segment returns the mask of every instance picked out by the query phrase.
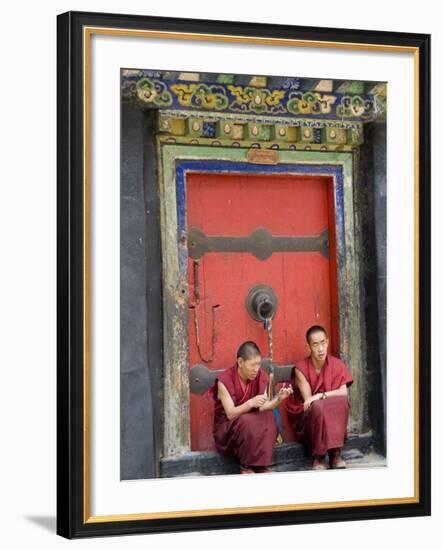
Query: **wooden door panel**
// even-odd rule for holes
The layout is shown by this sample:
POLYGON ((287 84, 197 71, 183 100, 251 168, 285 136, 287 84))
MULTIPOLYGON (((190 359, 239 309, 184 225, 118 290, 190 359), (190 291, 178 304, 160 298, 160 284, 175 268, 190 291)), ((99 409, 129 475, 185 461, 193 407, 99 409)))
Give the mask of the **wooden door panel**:
MULTIPOLYGON (((278 308, 273 324, 273 341, 274 361, 278 364, 292 363, 306 354, 305 331, 311 324, 322 324, 329 330, 336 320, 331 318, 330 262, 334 260, 334 253, 329 259, 317 252, 276 252, 262 261, 249 252, 207 252, 199 260, 199 303, 195 306, 193 258, 189 258, 189 305, 194 306, 189 312, 189 368, 203 362, 201 355, 207 359, 212 355, 213 327, 216 332, 216 345, 213 360, 205 365, 211 369, 225 369, 234 364, 238 347, 245 340, 255 340, 264 356, 268 356, 268 338, 262 324, 252 319, 246 310, 245 301, 250 288, 258 284, 269 284, 278 296, 278 308), (200 353, 196 346, 195 315, 199 331, 200 353), (217 305, 213 323, 212 307, 217 305)), ((248 175, 224 174, 189 174, 187 181, 187 228, 197 228, 209 236, 247 237, 257 229, 264 227, 274 236, 317 236, 329 228, 329 178, 312 176, 248 175)), ((214 450, 212 434, 213 402, 206 392, 203 396, 191 394, 190 403, 192 450, 214 450)), ((283 412, 284 435, 286 440, 292 440, 292 434, 283 412)))

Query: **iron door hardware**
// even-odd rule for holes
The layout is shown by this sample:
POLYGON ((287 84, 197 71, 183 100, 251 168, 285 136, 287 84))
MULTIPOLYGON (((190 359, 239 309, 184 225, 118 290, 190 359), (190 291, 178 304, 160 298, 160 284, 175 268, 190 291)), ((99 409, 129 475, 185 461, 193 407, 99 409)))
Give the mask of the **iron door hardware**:
POLYGON ((265 260, 271 256, 274 252, 318 252, 325 258, 329 259, 329 234, 328 230, 324 230, 321 234, 314 236, 273 236, 266 228, 258 228, 247 237, 221 236, 207 236, 204 232, 194 227, 189 229, 188 234, 188 244, 189 256, 194 259, 200 259, 205 253, 212 252, 248 252, 252 254, 257 258, 261 260, 265 260))

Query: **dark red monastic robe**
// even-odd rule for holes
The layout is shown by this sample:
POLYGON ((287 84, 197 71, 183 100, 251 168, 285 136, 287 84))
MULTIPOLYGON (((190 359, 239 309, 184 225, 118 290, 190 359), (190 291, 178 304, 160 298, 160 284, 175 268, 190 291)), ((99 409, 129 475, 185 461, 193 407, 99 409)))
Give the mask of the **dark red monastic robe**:
POLYGON ((349 402, 347 396, 335 397, 328 397, 323 400, 314 401, 305 413, 303 407, 304 400, 296 383, 295 368, 299 369, 310 385, 313 395, 338 389, 344 384, 350 386, 353 382, 353 378, 344 363, 338 358, 328 355, 325 363, 319 374, 317 374, 310 357, 296 363, 292 372, 292 385, 295 391, 287 400, 286 406, 294 431, 297 440, 311 447, 313 455, 325 455, 328 450, 342 447, 346 440, 349 411, 349 402))
POLYGON ((246 385, 242 384, 238 372, 238 366, 236 365, 221 373, 209 391, 215 402, 215 409, 213 433, 216 447, 221 454, 236 456, 242 466, 271 466, 273 448, 277 435, 277 428, 275 416, 273 410, 261 411, 255 408, 233 420, 228 420, 223 406, 218 397, 218 381, 223 383, 230 395, 235 406, 239 406, 251 398, 264 393, 268 382, 268 377, 265 371, 260 369, 255 380, 248 381, 246 385))

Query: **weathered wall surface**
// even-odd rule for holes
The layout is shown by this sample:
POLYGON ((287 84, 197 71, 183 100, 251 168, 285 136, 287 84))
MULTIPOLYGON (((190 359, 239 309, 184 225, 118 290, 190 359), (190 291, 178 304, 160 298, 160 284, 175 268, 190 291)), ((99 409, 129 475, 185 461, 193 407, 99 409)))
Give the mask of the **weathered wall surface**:
POLYGON ((357 203, 356 211, 360 224, 360 258, 362 275, 361 280, 361 298, 364 310, 363 330, 367 367, 367 381, 365 394, 366 408, 365 427, 373 430, 378 452, 385 452, 386 373, 386 225, 386 127, 384 123, 373 123, 365 126, 364 145, 360 151, 359 184, 356 188, 355 198, 357 203))
POLYGON ((120 305, 121 311, 120 315, 121 407, 121 479, 151 478, 157 476, 156 441, 157 434, 154 428, 157 417, 158 382, 155 378, 156 372, 155 363, 149 361, 149 356, 155 353, 155 346, 161 346, 160 342, 152 343, 155 336, 155 328, 149 327, 149 314, 148 303, 153 299, 161 300, 159 289, 153 285, 151 279, 153 270, 148 269, 148 261, 151 251, 149 247, 155 246, 155 238, 151 239, 149 246, 146 245, 146 235, 150 218, 148 214, 150 201, 145 192, 145 180, 151 178, 153 165, 145 166, 148 146, 145 142, 146 121, 144 113, 136 107, 125 104, 122 108, 121 192, 120 240, 120 271, 121 283, 120 305))

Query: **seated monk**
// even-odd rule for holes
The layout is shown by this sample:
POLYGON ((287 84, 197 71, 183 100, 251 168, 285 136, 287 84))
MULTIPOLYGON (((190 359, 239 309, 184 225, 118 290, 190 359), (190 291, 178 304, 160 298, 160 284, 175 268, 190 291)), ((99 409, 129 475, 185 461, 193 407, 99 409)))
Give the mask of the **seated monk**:
POLYGON ((332 469, 345 468, 346 464, 341 455, 341 450, 347 437, 347 426, 349 414, 349 405, 347 389, 353 382, 353 378, 343 362, 339 359, 327 354, 329 341, 325 329, 320 326, 316 325, 309 328, 306 334, 307 345, 310 351, 310 356, 296 363, 292 372, 292 383, 294 390, 287 402, 287 410, 293 426, 296 439, 311 448, 313 459, 313 470, 326 470, 326 455, 329 454, 329 464, 332 469))
POLYGON ((265 371, 261 370, 261 354, 256 344, 250 341, 242 344, 237 353, 237 364, 223 372, 215 381, 214 385, 209 390, 215 401, 215 410, 213 434, 217 450, 222 454, 236 456, 239 461, 241 474, 270 472, 273 448, 277 435, 277 426, 273 409, 292 393, 291 387, 283 387, 273 399, 268 399, 268 377, 265 371))

